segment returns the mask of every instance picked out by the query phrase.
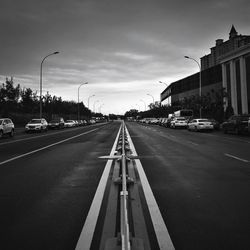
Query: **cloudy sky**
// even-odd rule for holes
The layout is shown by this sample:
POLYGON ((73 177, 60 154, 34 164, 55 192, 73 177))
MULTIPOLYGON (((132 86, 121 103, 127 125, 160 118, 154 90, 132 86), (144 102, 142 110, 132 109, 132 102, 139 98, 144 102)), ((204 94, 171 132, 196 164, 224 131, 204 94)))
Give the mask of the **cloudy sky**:
POLYGON ((94 102, 96 111, 101 111, 106 114, 111 113, 121 114, 132 108, 144 110, 144 103, 148 104, 154 100, 159 102, 160 94, 166 86, 158 81, 168 84, 199 71, 198 66, 192 61, 183 58, 187 55, 196 59, 210 53, 210 48, 215 45, 215 40, 219 38, 226 40, 233 23, 239 34, 250 35, 250 2, 246 0, 212 0, 208 1, 196 0, 70 0, 0 0, 1 4, 0 13, 0 28, 1 32, 0 47, 0 83, 4 82, 6 77, 14 76, 14 82, 33 89, 34 91, 39 90, 39 78, 41 61, 47 55, 57 50, 61 53, 48 57, 43 63, 43 94, 48 91, 52 95, 60 96, 65 100, 77 100, 79 85, 84 82, 89 82, 80 88, 80 99, 87 107, 89 99, 89 108, 93 110, 94 102))

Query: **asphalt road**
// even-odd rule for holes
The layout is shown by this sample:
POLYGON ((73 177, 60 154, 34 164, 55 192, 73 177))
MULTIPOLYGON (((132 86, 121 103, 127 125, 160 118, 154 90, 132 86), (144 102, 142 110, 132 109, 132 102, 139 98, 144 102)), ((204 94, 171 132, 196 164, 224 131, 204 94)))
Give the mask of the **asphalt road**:
POLYGON ((221 249, 249 249, 250 243, 250 197, 249 193, 250 187, 250 138, 246 136, 225 135, 221 132, 205 133, 190 132, 186 130, 175 130, 152 125, 144 125, 131 122, 127 126, 135 146, 160 209, 174 245, 177 250, 206 249, 212 250, 221 249))
POLYGON ((74 249, 79 236, 105 165, 106 160, 97 159, 100 156, 109 155, 119 128, 120 123, 115 123, 70 129, 50 131, 47 133, 26 135, 21 133, 12 139, 6 138, 0 141, 0 223, 1 227, 0 238, 0 249, 37 250, 41 249, 52 250, 64 250, 74 249), (22 157, 16 159, 12 159, 21 155, 22 157), (12 161, 4 163, 7 159, 12 161), (31 152, 31 154, 23 155, 31 152))
MULTIPOLYGON (((249 249, 250 241, 250 198, 249 194, 250 186, 250 137, 231 135, 225 135, 221 132, 205 133, 188 132, 187 130, 174 130, 152 125, 146 125, 130 122, 126 124, 168 229, 176 250, 197 249, 249 249)), ((37 250, 43 249, 50 250, 73 250, 76 244, 107 160, 98 159, 99 156, 109 155, 119 128, 120 122, 112 123, 55 131, 39 134, 27 134, 19 133, 13 138, 5 138, 0 141, 0 213, 1 234, 0 249, 37 250)))

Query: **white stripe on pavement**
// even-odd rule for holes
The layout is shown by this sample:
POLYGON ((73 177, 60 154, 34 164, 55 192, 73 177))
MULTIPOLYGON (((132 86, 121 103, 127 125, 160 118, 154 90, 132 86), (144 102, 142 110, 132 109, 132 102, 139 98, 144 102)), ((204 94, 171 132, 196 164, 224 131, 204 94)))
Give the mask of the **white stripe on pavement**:
MULTIPOLYGON (((13 143, 23 141, 30 140, 43 137, 59 134, 68 132, 72 131, 75 131, 80 128, 78 127, 74 127, 76 128, 71 128, 71 130, 67 130, 69 129, 67 127, 66 130, 64 130, 56 132, 46 134, 42 135, 38 135, 26 138, 18 139, 13 138, 13 140, 5 142, 1 142, 0 145, 0 146, 8 144, 12 144, 13 143)), ((92 126, 97 126, 101 124, 95 124, 90 126, 94 127, 92 126)), ((101 125, 102 125, 106 123, 102 123, 101 125)))
POLYGON ((0 162, 0 165, 6 164, 7 163, 24 157, 32 154, 43 150, 54 146, 65 142, 81 136, 87 134, 88 134, 95 131, 99 129, 100 128, 97 128, 80 134, 63 140, 46 146, 29 152, 15 157, 9 159, 2 162, 0 162))
MULTIPOLYGON (((89 250, 91 246, 92 241, 96 225, 102 202, 106 186, 113 160, 108 160, 107 162, 100 181, 90 208, 81 233, 76 246, 75 250, 89 250)), ((121 128, 120 126, 116 139, 111 150, 110 156, 114 156, 115 154, 116 147, 120 132, 121 128)))
POLYGON ((250 161, 243 159, 236 156, 234 156, 230 154, 225 153, 224 155, 231 158, 244 162, 246 162, 246 163, 250 161))
MULTIPOLYGON (((151 217, 154 228, 159 246, 161 250, 171 250, 175 249, 174 247, 166 226, 154 196, 148 181, 142 165, 139 159, 135 159, 136 164, 142 186, 146 200, 151 217)), ((126 129, 131 150, 133 155, 138 156, 131 138, 127 129, 126 127, 126 129)))

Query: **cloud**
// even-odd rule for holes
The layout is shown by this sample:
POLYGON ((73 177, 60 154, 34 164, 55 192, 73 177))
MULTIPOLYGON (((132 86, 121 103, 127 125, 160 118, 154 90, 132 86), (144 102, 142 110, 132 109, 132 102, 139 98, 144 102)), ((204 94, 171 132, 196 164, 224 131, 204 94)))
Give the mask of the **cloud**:
POLYGON ((115 0, 52 0, 21 0, 2 0, 0 14, 0 28, 2 32, 0 43, 1 50, 0 75, 4 76, 12 76, 24 86, 38 89, 39 83, 40 64, 44 56, 54 51, 61 51, 58 55, 46 59, 43 69, 43 82, 44 90, 67 99, 77 100, 77 88, 80 83, 88 81, 89 85, 81 89, 82 97, 86 99, 91 94, 98 93, 106 100, 105 109, 119 107, 124 110, 126 105, 137 100, 148 91, 157 97, 164 87, 158 83, 159 80, 169 83, 198 71, 197 65, 184 59, 185 54, 198 59, 209 52, 217 38, 227 39, 231 24, 235 24, 239 33, 249 34, 249 1, 243 0, 238 1, 232 0, 214 0, 206 2, 195 0, 190 1, 142 0, 127 1, 115 0))

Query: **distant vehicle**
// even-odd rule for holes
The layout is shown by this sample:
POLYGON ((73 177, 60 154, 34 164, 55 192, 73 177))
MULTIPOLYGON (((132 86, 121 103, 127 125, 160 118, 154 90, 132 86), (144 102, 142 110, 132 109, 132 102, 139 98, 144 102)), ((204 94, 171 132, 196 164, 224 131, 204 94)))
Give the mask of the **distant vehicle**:
POLYGON ((64 126, 70 128, 71 127, 75 127, 76 125, 75 121, 73 120, 66 120, 64 124, 64 126))
POLYGON ((220 123, 214 119, 208 119, 213 125, 215 130, 220 130, 220 123))
POLYGON ((27 123, 25 127, 25 131, 26 133, 34 131, 40 132, 47 131, 48 127, 48 125, 47 121, 43 118, 39 119, 33 119, 29 122, 27 123))
POLYGON ((83 126, 84 124, 83 120, 77 120, 78 126, 83 126))
POLYGON ((51 129, 60 129, 64 128, 64 119, 62 118, 55 118, 51 120, 48 124, 48 128, 51 129))
POLYGON ((174 114, 175 117, 183 117, 187 119, 189 119, 193 117, 193 110, 187 109, 180 109, 182 110, 175 111, 174 114))
POLYGON ((14 135, 14 124, 11 119, 7 118, 1 118, 0 121, 0 138, 4 137, 3 136, 7 134, 11 137, 15 136, 14 135))
POLYGON ((235 115, 231 116, 228 120, 223 123, 222 124, 222 128, 224 132, 225 133, 234 132, 232 133, 238 134, 245 133, 249 133, 250 131, 249 125, 250 123, 250 114, 246 115, 235 115))
POLYGON ((174 117, 170 123, 170 127, 173 128, 186 128, 187 126, 187 119, 184 117, 174 117))
POLYGON ((151 124, 158 124, 159 123, 159 119, 157 118, 153 118, 148 122, 151 124))
POLYGON ((201 118, 203 119, 195 119, 191 120, 188 124, 188 130, 191 131, 192 131, 192 130, 197 132, 198 131, 202 131, 206 130, 209 131, 213 131, 214 127, 211 121, 208 120, 210 119, 201 118))
POLYGON ((174 119, 174 116, 173 116, 169 118, 166 118, 168 119, 164 121, 164 126, 170 128, 172 120, 174 119))
POLYGON ((89 122, 91 124, 95 124, 96 122, 96 120, 94 119, 90 119, 89 122))

